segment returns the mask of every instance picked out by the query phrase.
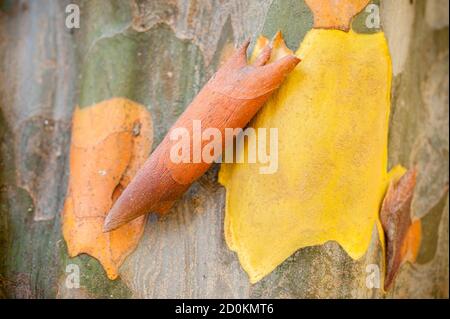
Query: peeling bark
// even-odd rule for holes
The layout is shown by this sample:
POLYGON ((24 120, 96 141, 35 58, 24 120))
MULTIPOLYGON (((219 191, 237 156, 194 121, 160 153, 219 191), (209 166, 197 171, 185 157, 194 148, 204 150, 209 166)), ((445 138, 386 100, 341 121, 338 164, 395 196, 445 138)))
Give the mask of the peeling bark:
MULTIPOLYGON (((389 162, 391 166, 400 163, 408 167, 417 166, 419 174, 410 216, 421 218, 423 238, 416 265, 402 264, 392 287, 386 295, 379 289, 366 288, 367 264, 382 265, 380 246, 375 232, 367 255, 353 262, 335 242, 299 250, 257 285, 250 285, 234 254, 226 248, 223 236, 224 190, 217 183, 217 164, 199 179, 164 218, 149 218, 141 242, 119 270, 121 280, 109 281, 97 260, 85 255, 70 259, 61 232, 61 212, 67 190, 69 165, 70 123, 76 104, 82 108, 118 96, 132 100, 145 106, 153 116, 155 135, 154 147, 158 145, 171 126, 227 55, 230 48, 248 37, 255 39, 262 33, 269 38, 280 28, 292 51, 312 26, 313 17, 303 0, 137 1, 1 0, 0 5, 0 297, 52 297, 66 298, 80 296, 92 298, 139 297, 192 297, 367 298, 448 297, 448 19, 437 4, 447 1, 434 0, 403 1, 409 10, 394 13, 396 0, 371 1, 381 5, 382 22, 396 67, 392 97, 389 143, 389 162), (80 4, 82 28, 70 30, 64 27, 65 6, 73 2, 80 4), (65 286, 66 268, 70 263, 80 267, 81 289, 69 289, 65 286), (410 40, 395 45, 396 39, 404 37, 402 30, 409 30, 410 40), (402 16, 413 11, 414 18, 402 16)), ((365 33, 377 32, 364 26, 368 13, 363 11, 354 19, 354 30, 365 33)))

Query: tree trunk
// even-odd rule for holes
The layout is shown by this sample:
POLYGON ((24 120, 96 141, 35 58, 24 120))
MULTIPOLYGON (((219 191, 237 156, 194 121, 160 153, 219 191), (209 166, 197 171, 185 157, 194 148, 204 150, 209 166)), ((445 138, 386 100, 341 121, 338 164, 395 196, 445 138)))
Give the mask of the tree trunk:
MULTIPOLYGON (((114 97, 124 97, 145 106, 153 117, 154 149, 176 119, 235 46, 249 37, 254 41, 261 34, 271 37, 280 29, 289 47, 295 51, 312 24, 312 14, 303 0, 231 0, 223 1, 191 0, 75 1, 81 10, 80 29, 70 29, 65 26, 67 1, 45 0, 27 1, 0 0, 0 297, 39 298, 114 298, 127 297, 150 298, 400 298, 448 298, 448 160, 448 0, 386 0, 372 1, 380 8, 381 24, 389 43, 394 75, 389 140, 389 164, 417 165, 419 173, 412 214, 422 219, 423 238, 417 262, 403 265, 393 287, 386 294, 380 289, 366 287, 368 265, 382 265, 380 245, 375 230, 371 246, 365 257, 354 262, 335 241, 299 250, 268 276, 251 286, 235 255, 226 246, 223 233, 224 189, 217 183, 218 163, 197 181, 167 215, 161 218, 150 217, 136 250, 130 254, 120 269, 120 279, 110 281, 97 260, 85 254, 70 259, 61 231, 61 216, 68 183, 72 115, 76 106, 83 108, 114 97), (80 288, 69 287, 66 280, 72 263, 80 269, 80 288)), ((372 12, 362 11, 353 22, 354 31, 365 33, 379 32, 375 21, 367 22, 372 12)))

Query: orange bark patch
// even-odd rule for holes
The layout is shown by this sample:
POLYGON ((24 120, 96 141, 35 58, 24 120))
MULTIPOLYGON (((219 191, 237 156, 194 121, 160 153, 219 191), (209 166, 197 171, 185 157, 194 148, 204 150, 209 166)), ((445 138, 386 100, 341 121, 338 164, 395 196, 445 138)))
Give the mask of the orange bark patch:
POLYGON ((345 31, 349 31, 352 18, 362 11, 368 4, 371 0, 305 0, 312 11, 314 16, 314 28, 333 29, 337 29, 345 31))
POLYGON ((104 220, 114 201, 128 184, 133 176, 149 155, 152 146, 153 132, 151 115, 143 106, 123 98, 115 98, 81 109, 77 107, 73 115, 72 138, 70 161, 70 174, 68 191, 63 212, 63 234, 68 246, 69 255, 73 257, 85 252, 100 261, 110 279, 118 278, 118 269, 126 257, 136 246, 143 232, 145 221, 144 215, 119 229, 109 233, 103 233, 102 229, 104 220))
POLYGON ((407 232, 404 243, 402 249, 401 256, 402 254, 402 260, 412 263, 416 261, 419 252, 421 241, 422 235, 421 220, 417 219, 418 220, 413 221, 407 232))

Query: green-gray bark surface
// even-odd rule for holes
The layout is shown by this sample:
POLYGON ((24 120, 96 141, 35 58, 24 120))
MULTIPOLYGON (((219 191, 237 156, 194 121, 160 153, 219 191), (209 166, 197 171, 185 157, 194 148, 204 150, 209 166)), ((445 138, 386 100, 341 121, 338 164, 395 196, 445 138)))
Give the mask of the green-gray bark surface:
MULTIPOLYGON (((137 248, 121 267, 119 280, 109 281, 97 260, 85 255, 70 259, 61 232, 61 212, 67 188, 71 117, 75 106, 85 107, 112 97, 126 97, 145 105, 153 116, 156 146, 172 124, 218 67, 224 52, 249 37, 254 40, 260 33, 270 37, 281 29, 289 47, 295 50, 312 24, 312 15, 303 0, 233 0, 217 1, 135 0, 129 1, 109 0, 75 1, 81 8, 81 29, 67 29, 65 7, 72 1, 40 0, 0 0, 0 297, 41 298, 101 297, 184 298, 235 298, 262 297, 287 298, 448 297, 448 175, 449 153, 448 108, 448 17, 448 2, 439 0, 381 0, 372 2, 380 5, 382 27, 388 40, 394 67, 389 143, 389 163, 419 167, 419 178, 413 204, 413 215, 422 218, 424 238, 417 263, 403 265, 392 290, 385 295, 380 289, 369 289, 366 285, 366 265, 381 263, 380 249, 376 234, 367 255, 355 262, 334 242, 299 250, 272 273, 255 285, 250 284, 234 253, 227 249, 223 236, 224 190, 217 182, 218 164, 209 170, 183 197, 165 218, 149 218, 144 234, 137 248), (80 265, 81 287, 73 290, 66 286, 66 267, 70 264, 80 265)), ((364 11, 353 21, 356 32, 379 32, 364 25, 369 13, 364 11)))

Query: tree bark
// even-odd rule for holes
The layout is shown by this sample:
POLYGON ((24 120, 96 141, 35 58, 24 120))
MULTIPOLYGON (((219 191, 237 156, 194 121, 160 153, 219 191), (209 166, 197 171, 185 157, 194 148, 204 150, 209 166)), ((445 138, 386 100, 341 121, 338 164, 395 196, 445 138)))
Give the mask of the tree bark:
MULTIPOLYGON (((297 49, 306 32, 312 28, 312 15, 303 0, 268 0, 186 1, 144 0, 74 1, 81 8, 80 29, 68 29, 65 25, 67 0, 12 1, 0 0, 0 297, 43 298, 116 298, 120 297, 159 298, 415 298, 448 298, 448 153, 449 149, 448 116, 448 15, 448 2, 439 0, 381 0, 372 2, 380 7, 381 24, 389 43, 394 68, 389 143, 389 164, 417 165, 419 173, 412 214, 422 219, 423 239, 417 263, 403 265, 392 289, 386 294, 380 289, 369 289, 366 285, 368 265, 382 263, 380 245, 375 230, 371 246, 365 257, 355 262, 334 242, 299 250, 268 276, 254 285, 250 284, 235 255, 227 249, 223 236, 224 190, 217 182, 218 165, 214 165, 163 218, 150 217, 139 245, 120 268, 120 279, 110 281, 98 261, 87 255, 69 259, 61 231, 61 215, 68 184, 68 165, 72 114, 76 106, 83 108, 113 97, 124 97, 144 105, 154 118, 154 149, 176 119, 235 46, 250 36, 254 40, 260 33, 270 37, 281 30, 290 49, 297 49), (67 265, 78 264, 81 278, 79 289, 66 286, 67 265)), ((357 32, 370 33, 381 29, 366 27, 370 12, 364 11, 354 19, 353 27, 357 32)))

